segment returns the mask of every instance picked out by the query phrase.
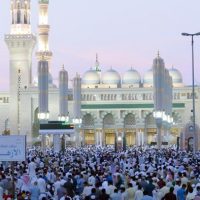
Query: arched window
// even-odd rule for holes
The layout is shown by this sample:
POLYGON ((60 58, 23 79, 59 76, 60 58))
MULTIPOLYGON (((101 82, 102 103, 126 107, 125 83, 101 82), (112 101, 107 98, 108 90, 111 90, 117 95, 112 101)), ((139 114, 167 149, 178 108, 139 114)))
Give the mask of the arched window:
POLYGON ((129 113, 129 115, 128 113, 124 119, 124 122, 125 126, 132 126, 136 124, 135 116, 131 113, 129 113))
POLYGON ((104 127, 111 126, 115 124, 113 115, 109 113, 104 117, 103 121, 104 127))
POLYGON ((85 116, 84 114, 83 121, 83 126, 86 127, 90 126, 94 126, 94 119, 91 114, 86 114, 85 116))
POLYGON ((17 24, 20 24, 21 18, 21 11, 19 9, 17 12, 17 24))
POLYGON ((27 24, 28 23, 27 16, 27 12, 25 12, 24 17, 24 24, 27 24))
POLYGON ((12 24, 14 24, 14 12, 12 10, 12 24))

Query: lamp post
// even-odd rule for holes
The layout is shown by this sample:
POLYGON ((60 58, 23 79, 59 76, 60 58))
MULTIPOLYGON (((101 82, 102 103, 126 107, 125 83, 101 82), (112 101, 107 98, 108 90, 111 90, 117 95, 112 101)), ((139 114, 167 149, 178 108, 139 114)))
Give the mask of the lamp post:
POLYGON ((17 98, 18 104, 17 103, 18 116, 17 120, 18 124, 18 135, 20 135, 20 108, 21 94, 21 71, 22 70, 18 69, 18 89, 17 93, 18 99, 17 98))
POLYGON ((196 139, 195 136, 196 129, 195 124, 195 93, 194 78, 194 38, 193 40, 194 36, 199 36, 200 34, 200 32, 197 33, 192 34, 186 33, 182 33, 182 36, 190 36, 191 38, 192 54, 192 105, 193 121, 193 150, 194 154, 196 152, 195 139, 196 139))

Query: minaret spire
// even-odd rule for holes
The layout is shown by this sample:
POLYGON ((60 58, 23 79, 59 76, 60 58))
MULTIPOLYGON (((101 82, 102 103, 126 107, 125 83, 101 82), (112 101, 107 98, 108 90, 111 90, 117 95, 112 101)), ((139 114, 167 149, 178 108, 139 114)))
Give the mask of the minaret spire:
POLYGON ((95 68, 96 71, 101 71, 100 68, 100 66, 98 58, 98 54, 96 52, 96 55, 95 68))
POLYGON ((11 0, 11 34, 31 34, 30 16, 30 0, 11 0))
POLYGON ((48 61, 50 61, 52 56, 52 52, 49 49, 49 31, 50 27, 48 23, 48 14, 49 0, 39 0, 39 18, 38 33, 39 31, 38 40, 38 51, 36 54, 38 58, 38 60, 42 60, 40 59, 44 58, 48 61))
MULTIPOLYGON (((49 64, 52 56, 52 52, 49 49, 49 31, 50 27, 48 23, 48 11, 49 1, 47 0, 39 0, 39 21, 38 30, 39 34, 38 37, 38 50, 36 54, 39 62, 38 63, 38 74, 39 104, 39 110, 38 117, 40 121, 44 121, 42 120, 48 121, 49 117, 49 98, 48 96, 50 75, 49 70, 49 64)), ((45 139, 43 136, 42 141, 43 141, 43 145, 45 145, 45 139)))
POLYGON ((160 53, 158 49, 157 56, 158 59, 160 57, 160 53))

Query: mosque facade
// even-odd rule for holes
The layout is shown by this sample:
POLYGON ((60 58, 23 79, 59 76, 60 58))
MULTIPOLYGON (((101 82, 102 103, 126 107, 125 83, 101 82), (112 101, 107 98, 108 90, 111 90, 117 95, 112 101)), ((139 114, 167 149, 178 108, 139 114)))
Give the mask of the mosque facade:
MULTIPOLYGON (((97 56, 96 61, 93 67, 87 70, 81 77, 81 123, 78 129, 81 143, 91 145, 114 145, 116 136, 125 136, 127 145, 134 145, 151 144, 156 141, 157 133, 156 124, 153 115, 154 108, 153 91, 153 71, 151 67, 142 77, 136 69, 130 68, 123 75, 112 67, 103 73, 97 56)), ((31 32, 30 13, 30 0, 11 0, 11 10, 12 20, 10 34, 5 35, 5 41, 8 47, 10 55, 10 90, 6 92, 0 92, 0 131, 2 134, 10 132, 10 134, 25 134, 29 143, 37 141, 39 121, 38 119, 39 109, 39 96, 38 83, 37 78, 32 80, 32 64, 33 50, 37 40, 39 45, 36 55, 38 59, 46 59, 49 63, 53 53, 49 50, 48 37, 49 28, 48 21, 48 0, 39 0, 40 10, 39 34, 37 39, 31 32)), ((173 123, 168 131, 163 134, 162 141, 171 144, 177 144, 177 138, 181 137, 180 141, 183 148, 190 144, 189 137, 186 142, 183 135, 188 135, 184 131, 188 132, 190 129, 185 128, 191 123, 192 112, 192 87, 184 85, 181 73, 178 69, 172 67, 169 72, 173 82, 173 123)), ((54 85, 52 76, 49 73, 48 102, 48 110, 49 120, 58 120, 60 113, 59 95, 60 89, 54 85)), ((70 120, 75 119, 74 108, 74 97, 73 88, 68 88, 67 96, 68 104, 67 112, 70 120)), ((200 110, 200 87, 196 86, 195 93, 196 111, 200 110)), ((197 111, 196 116, 197 128, 199 125, 200 117, 197 111)), ((65 140, 73 140, 73 135, 67 135, 65 140)))

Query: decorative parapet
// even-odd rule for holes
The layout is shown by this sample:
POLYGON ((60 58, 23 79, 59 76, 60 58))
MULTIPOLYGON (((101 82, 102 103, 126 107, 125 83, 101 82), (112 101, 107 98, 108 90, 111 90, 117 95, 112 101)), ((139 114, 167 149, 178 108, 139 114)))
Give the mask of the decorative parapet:
MULTIPOLYGON (((152 104, 82 104, 81 109, 110 109, 153 109, 154 107, 154 105, 152 104)), ((173 108, 185 108, 185 103, 173 103, 173 108)))
POLYGON ((25 41, 25 39, 29 40, 30 39, 34 39, 35 41, 36 37, 32 34, 6 34, 5 36, 5 40, 18 39, 24 39, 25 41))

